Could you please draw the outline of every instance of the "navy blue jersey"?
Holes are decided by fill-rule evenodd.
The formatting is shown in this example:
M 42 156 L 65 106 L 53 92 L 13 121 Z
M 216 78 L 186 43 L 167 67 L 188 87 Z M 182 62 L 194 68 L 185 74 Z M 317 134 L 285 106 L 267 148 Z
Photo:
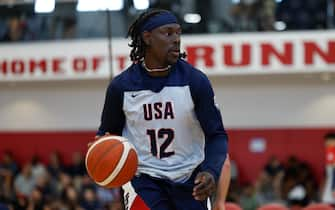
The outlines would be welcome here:
M 124 136 L 133 144 L 138 154 L 139 162 L 138 173 L 162 179 L 166 179 L 176 182 L 185 182 L 196 168 L 210 172 L 217 181 L 227 152 L 227 136 L 222 121 L 220 112 L 214 101 L 214 94 L 207 76 L 180 58 L 172 67 L 167 77 L 153 77 L 148 74 L 141 64 L 134 64 L 112 80 L 107 90 L 100 128 L 97 134 L 102 135 L 106 132 Z

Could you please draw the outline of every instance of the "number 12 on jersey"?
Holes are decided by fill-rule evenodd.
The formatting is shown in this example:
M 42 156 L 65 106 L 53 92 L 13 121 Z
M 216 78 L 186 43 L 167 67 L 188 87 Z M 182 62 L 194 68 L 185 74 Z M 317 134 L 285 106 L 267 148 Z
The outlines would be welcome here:
M 171 143 L 173 142 L 174 138 L 174 130 L 170 128 L 162 128 L 157 130 L 153 129 L 148 129 L 147 131 L 147 135 L 149 136 L 151 151 L 152 155 L 157 157 L 161 159 L 175 154 L 175 152 L 173 151 L 166 152 L 166 150 Z M 158 152 L 159 150 L 159 154 Z

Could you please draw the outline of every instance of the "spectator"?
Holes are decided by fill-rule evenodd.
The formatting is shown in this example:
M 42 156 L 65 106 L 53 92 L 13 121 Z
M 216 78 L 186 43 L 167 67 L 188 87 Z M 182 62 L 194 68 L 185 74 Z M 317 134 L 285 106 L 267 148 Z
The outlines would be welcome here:
M 283 173 L 284 169 L 284 168 L 280 162 L 277 157 L 273 156 L 272 155 L 269 160 L 267 164 L 266 164 L 264 168 L 264 173 L 265 171 L 266 175 L 272 178 L 274 178 L 278 176 Z
M 310 204 L 309 203 L 318 201 L 318 197 L 317 190 L 319 186 L 318 186 L 314 175 L 313 174 L 309 164 L 306 162 L 302 162 L 299 167 L 299 175 L 297 178 L 298 183 L 299 183 L 305 188 L 306 192 L 306 205 Z
M 243 210 L 255 210 L 259 207 L 260 203 L 255 192 L 255 190 L 253 186 L 249 183 L 243 187 L 242 192 L 240 199 L 240 206 L 241 206 Z
M 235 30 L 240 31 L 256 31 L 257 29 L 257 25 L 256 6 L 256 0 L 241 0 L 240 3 L 239 3 L 232 7 L 232 11 L 231 11 L 235 24 Z
M 116 200 L 111 203 L 111 207 L 110 210 L 123 210 L 124 208 L 123 204 L 121 200 Z
M 49 174 L 44 174 L 46 175 L 42 176 L 43 175 L 36 177 L 36 182 L 35 186 L 41 191 L 45 198 L 45 199 L 49 199 L 53 198 L 57 196 L 56 186 L 50 181 L 50 177 Z
M 84 160 L 84 156 L 79 152 L 74 152 L 72 156 L 72 163 L 67 167 L 67 171 L 70 176 L 73 177 L 78 177 L 82 176 L 86 174 L 86 169 Z
M 325 160 L 326 158 L 325 169 L 325 181 L 322 192 L 322 201 L 330 204 L 335 205 L 335 200 L 334 195 L 335 189 L 335 182 L 334 184 L 335 178 L 335 132 L 331 133 L 329 133 L 325 135 L 324 140 Z
M 289 157 L 287 162 L 286 167 L 284 171 L 284 176 L 283 178 L 281 190 L 282 198 L 286 200 L 288 198 L 288 194 L 292 188 L 293 189 L 296 185 L 296 176 L 297 178 L 299 173 L 299 169 L 300 161 L 294 156 L 290 156 L 292 157 Z
M 18 195 L 22 195 L 28 197 L 29 197 L 33 190 L 35 186 L 36 181 L 32 174 L 32 167 L 30 162 L 29 162 L 25 164 L 24 165 L 21 171 L 17 176 L 14 181 L 14 185 L 16 194 Z
M 2 162 L 0 164 L 0 197 L 5 197 L 3 198 L 10 199 L 12 196 L 12 184 L 14 177 L 18 172 L 18 167 L 15 161 L 14 160 L 12 153 L 9 151 L 5 151 L 2 158 Z
M 258 0 L 257 5 L 256 3 L 257 7 L 258 23 L 258 29 L 262 31 L 270 31 L 274 29 L 275 18 L 276 4 L 275 0 Z
M 32 173 L 35 178 L 37 178 L 43 176 L 43 177 L 47 176 L 47 172 L 46 168 L 40 161 L 39 157 L 36 155 L 34 155 L 31 160 L 32 168 Z
M 13 176 L 17 174 L 18 170 L 18 168 L 17 164 L 14 159 L 13 154 L 9 151 L 5 151 L 2 158 L 2 162 L 0 164 L 0 169 L 4 169 L 9 170 L 9 171 Z
M 293 186 L 289 191 L 287 197 L 288 204 L 291 206 L 303 208 L 313 201 L 316 201 L 316 197 L 317 195 L 315 189 L 317 189 L 317 185 L 315 180 L 307 163 L 301 162 L 298 168 L 299 173 L 294 181 Z
M 64 209 L 69 210 L 65 208 L 67 207 L 59 200 L 54 200 L 56 199 L 52 200 L 45 204 L 44 209 L 45 210 L 66 210 Z
M 28 206 L 28 198 L 25 196 L 21 195 L 17 195 L 16 199 L 13 203 L 12 208 L 13 206 L 13 210 L 26 210 Z
M 274 156 L 272 156 L 266 164 L 257 181 L 256 182 L 256 191 L 258 195 L 260 198 L 262 204 L 263 204 L 275 201 L 281 201 L 280 190 L 281 183 L 283 175 L 283 167 L 279 160 Z
M 94 188 L 88 187 L 83 189 L 83 198 L 81 204 L 81 205 L 83 208 L 85 210 L 100 209 L 101 207 L 101 205 L 97 199 L 96 192 Z
M 44 208 L 44 203 L 45 201 L 43 193 L 39 188 L 34 188 L 30 196 L 29 197 L 29 202 L 27 210 L 43 210 Z
M 55 10 L 53 14 L 51 25 L 51 38 L 53 39 L 58 38 L 67 39 L 74 38 L 76 34 L 76 29 L 77 21 L 76 12 L 75 14 L 76 3 L 72 2 L 68 2 L 70 3 L 62 3 L 56 4 Z
M 70 185 L 66 187 L 65 187 L 62 194 L 62 199 L 65 204 L 66 205 L 68 210 L 82 210 L 79 203 L 79 197 L 78 193 L 74 187 L 75 186 Z
M 115 188 L 111 189 L 107 189 L 102 187 L 97 187 L 96 191 L 97 193 L 97 197 L 100 202 L 104 204 L 112 202 L 121 200 L 121 198 L 120 189 Z
M 304 186 L 300 184 L 296 184 L 288 193 L 287 198 L 286 197 L 289 206 L 293 209 L 298 209 L 302 208 L 307 205 L 308 201 L 307 202 L 306 195 L 307 195 L 306 190 Z
M 73 185 L 73 179 L 67 174 L 63 172 L 61 172 L 58 177 L 58 179 L 53 181 L 53 184 L 56 184 L 56 189 L 57 195 L 62 195 L 62 192 L 69 186 Z
M 66 170 L 68 174 L 73 180 L 74 186 L 75 184 L 76 189 L 80 189 L 80 187 L 82 184 L 82 178 L 86 173 L 86 168 L 83 154 L 79 152 L 74 152 L 72 155 L 72 163 L 68 165 L 67 170 Z
M 62 162 L 61 158 L 58 152 L 52 152 L 49 157 L 49 165 L 48 163 L 47 169 L 49 173 L 53 179 L 58 179 L 61 173 L 65 171 L 64 166 Z
M 10 16 L 7 22 L 7 29 L 5 34 L 4 37 L 2 37 L 1 41 L 10 42 L 22 41 L 25 40 L 25 25 L 23 21 L 22 22 L 18 16 Z

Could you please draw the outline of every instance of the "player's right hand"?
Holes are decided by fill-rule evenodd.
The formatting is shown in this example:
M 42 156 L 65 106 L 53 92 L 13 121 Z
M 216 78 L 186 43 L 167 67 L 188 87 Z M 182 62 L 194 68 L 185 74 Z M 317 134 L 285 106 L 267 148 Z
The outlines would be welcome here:
M 108 132 L 106 132 L 105 135 L 101 136 L 100 135 L 96 135 L 94 138 L 94 141 L 88 143 L 87 146 L 90 147 L 93 143 L 101 138 L 106 136 L 110 136 L 111 134 Z
M 192 194 L 196 201 L 197 200 L 202 201 L 206 199 L 214 193 L 216 186 L 215 181 L 213 175 L 208 172 L 204 171 L 198 173 L 195 179 L 195 187 L 193 188 L 193 192 Z

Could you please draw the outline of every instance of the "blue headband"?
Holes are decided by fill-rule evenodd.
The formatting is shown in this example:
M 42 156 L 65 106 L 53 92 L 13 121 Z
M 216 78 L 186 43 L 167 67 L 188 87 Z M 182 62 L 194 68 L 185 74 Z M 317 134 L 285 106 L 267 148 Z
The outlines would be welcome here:
M 163 12 L 148 19 L 141 28 L 141 32 L 148 31 L 150 31 L 154 29 L 163 25 L 175 23 L 179 23 L 177 21 L 177 19 L 172 13 L 168 12 Z

